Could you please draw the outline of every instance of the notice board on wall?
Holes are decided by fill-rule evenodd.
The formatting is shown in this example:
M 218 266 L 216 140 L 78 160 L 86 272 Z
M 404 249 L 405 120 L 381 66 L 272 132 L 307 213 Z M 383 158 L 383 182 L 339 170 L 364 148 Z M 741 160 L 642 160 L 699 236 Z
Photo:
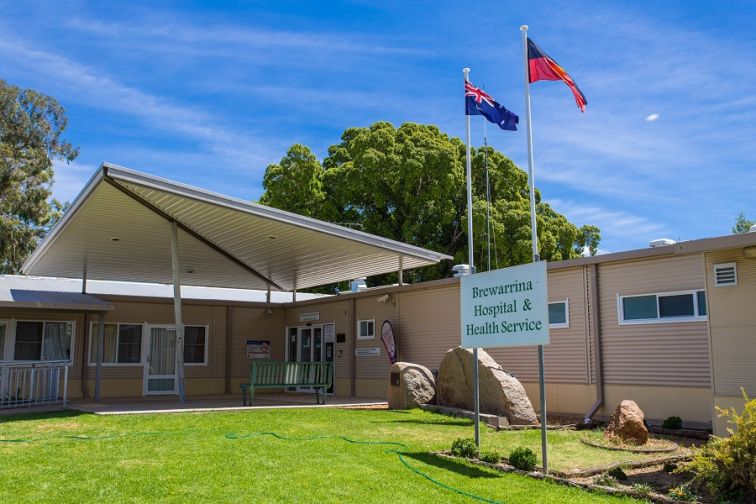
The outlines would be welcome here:
M 271 344 L 270 340 L 254 340 L 248 339 L 246 342 L 246 355 L 248 359 L 270 359 L 271 355 Z

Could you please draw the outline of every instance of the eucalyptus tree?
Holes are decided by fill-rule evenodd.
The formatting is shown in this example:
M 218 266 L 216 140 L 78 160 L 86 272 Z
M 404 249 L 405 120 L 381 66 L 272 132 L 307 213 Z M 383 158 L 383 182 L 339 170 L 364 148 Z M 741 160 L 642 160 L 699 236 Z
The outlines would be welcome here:
M 0 273 L 13 273 L 18 272 L 24 260 L 65 209 L 65 205 L 50 199 L 54 175 L 53 162 L 58 159 L 69 163 L 77 157 L 78 149 L 61 137 L 68 123 L 63 108 L 56 99 L 33 90 L 18 88 L 0 79 Z

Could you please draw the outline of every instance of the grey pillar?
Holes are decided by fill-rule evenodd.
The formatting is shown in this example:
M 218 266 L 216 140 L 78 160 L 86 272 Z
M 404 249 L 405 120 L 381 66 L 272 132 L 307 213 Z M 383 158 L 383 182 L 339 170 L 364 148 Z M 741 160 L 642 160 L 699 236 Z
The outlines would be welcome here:
M 101 398 L 101 390 L 102 368 L 104 349 L 104 313 L 100 311 L 98 319 L 98 338 L 97 349 L 96 366 L 95 389 L 95 401 L 99 402 Z
M 171 221 L 171 251 L 173 280 L 174 300 L 174 309 L 176 332 L 176 372 L 178 383 L 178 390 L 179 400 L 182 404 L 186 403 L 185 384 L 184 361 L 184 328 L 182 314 L 181 291 L 181 282 L 179 265 L 178 242 L 178 231 L 176 221 Z

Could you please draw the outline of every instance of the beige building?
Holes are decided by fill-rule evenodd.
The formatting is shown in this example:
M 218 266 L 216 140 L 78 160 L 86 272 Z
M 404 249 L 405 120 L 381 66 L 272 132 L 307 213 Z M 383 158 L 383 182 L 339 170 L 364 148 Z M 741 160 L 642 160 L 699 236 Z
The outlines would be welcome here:
M 394 242 L 256 206 L 252 206 L 112 166 L 87 186 L 68 219 L 35 252 L 24 271 L 31 275 L 69 276 L 80 280 L 21 275 L 0 277 L 0 358 L 3 362 L 66 360 L 69 397 L 95 396 L 98 366 L 101 397 L 132 397 L 179 394 L 179 374 L 176 343 L 177 307 L 184 332 L 185 395 L 234 394 L 248 377 L 251 358 L 264 342 L 272 360 L 333 361 L 335 395 L 385 398 L 390 363 L 380 337 L 381 324 L 388 320 L 395 330 L 399 359 L 437 368 L 445 351 L 460 343 L 459 279 L 380 287 L 334 296 L 296 294 L 298 288 L 389 271 L 432 264 L 448 257 Z M 636 400 L 652 423 L 676 414 L 690 427 L 711 427 L 721 435 L 726 428 L 715 416 L 715 407 L 742 406 L 741 388 L 756 396 L 756 233 L 745 233 L 548 264 L 550 343 L 544 351 L 548 402 L 553 413 L 606 417 L 621 399 Z M 535 406 L 538 402 L 536 347 L 490 349 L 491 356 L 522 380 Z M 179 252 L 172 265 L 181 273 L 179 297 L 171 286 L 171 242 L 164 235 L 177 220 Z M 0 376 L 0 403 L 13 389 L 6 372 Z M 103 349 L 101 363 L 97 358 L 100 341 Z

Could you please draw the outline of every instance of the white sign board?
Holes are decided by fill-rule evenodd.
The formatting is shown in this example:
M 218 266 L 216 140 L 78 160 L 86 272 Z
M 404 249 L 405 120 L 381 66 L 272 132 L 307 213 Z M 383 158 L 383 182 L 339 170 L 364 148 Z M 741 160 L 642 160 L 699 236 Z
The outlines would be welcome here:
M 304 322 L 305 321 L 318 321 L 319 319 L 319 312 L 309 312 L 307 313 L 301 313 L 299 316 L 299 320 Z
M 544 345 L 549 343 L 548 302 L 546 261 L 531 263 L 462 277 L 460 294 L 461 304 L 461 345 L 466 348 L 500 347 L 509 346 Z
M 359 348 L 356 348 L 355 352 L 355 356 L 360 357 L 378 356 L 381 354 L 380 347 L 363 347 Z

